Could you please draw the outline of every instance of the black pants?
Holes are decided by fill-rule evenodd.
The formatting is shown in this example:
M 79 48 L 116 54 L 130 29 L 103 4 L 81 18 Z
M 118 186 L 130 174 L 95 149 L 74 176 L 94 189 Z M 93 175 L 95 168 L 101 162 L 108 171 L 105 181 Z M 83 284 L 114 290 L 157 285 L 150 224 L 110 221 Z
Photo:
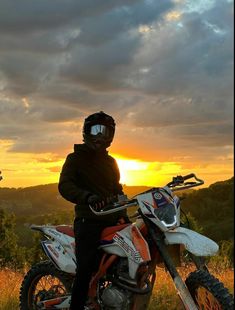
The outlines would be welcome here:
M 100 236 L 102 231 L 105 227 L 115 225 L 116 223 L 98 223 L 94 221 L 90 221 L 86 219 L 81 219 L 75 218 L 74 225 L 75 241 L 76 249 L 77 269 L 72 291 L 70 310 L 83 310 L 86 302 L 89 287 L 89 283 L 91 279 L 93 271 L 97 270 L 99 262 L 97 248 L 99 244 Z

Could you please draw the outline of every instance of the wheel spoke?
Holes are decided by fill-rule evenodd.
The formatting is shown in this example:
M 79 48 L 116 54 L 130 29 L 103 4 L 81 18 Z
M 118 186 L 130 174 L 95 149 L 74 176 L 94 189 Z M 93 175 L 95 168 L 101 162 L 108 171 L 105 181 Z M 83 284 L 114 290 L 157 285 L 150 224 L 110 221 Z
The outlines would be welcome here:
M 65 295 L 67 291 L 62 282 L 56 277 L 49 275 L 45 275 L 38 279 L 35 283 L 32 302 L 35 309 L 38 302 L 48 299 L 50 299 Z
M 207 289 L 203 287 L 199 287 L 197 290 L 196 299 L 197 302 L 200 310 L 221 310 L 223 309 L 218 301 Z

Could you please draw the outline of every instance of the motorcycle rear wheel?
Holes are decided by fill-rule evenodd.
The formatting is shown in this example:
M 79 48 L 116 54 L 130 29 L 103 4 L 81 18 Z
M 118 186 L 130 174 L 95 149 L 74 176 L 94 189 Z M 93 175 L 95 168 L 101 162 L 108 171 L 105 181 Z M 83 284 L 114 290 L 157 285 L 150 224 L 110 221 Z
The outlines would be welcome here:
M 234 301 L 232 296 L 229 292 L 227 288 L 225 288 L 222 282 L 206 271 L 202 270 L 198 270 L 191 273 L 187 278 L 185 282 L 199 310 L 230 310 L 234 309 Z
M 44 261 L 35 265 L 29 270 L 25 276 L 20 289 L 20 310 L 38 310 L 37 303 L 46 299 L 53 298 L 66 295 L 71 292 L 71 287 L 73 282 L 73 278 L 67 274 L 60 271 L 49 261 Z

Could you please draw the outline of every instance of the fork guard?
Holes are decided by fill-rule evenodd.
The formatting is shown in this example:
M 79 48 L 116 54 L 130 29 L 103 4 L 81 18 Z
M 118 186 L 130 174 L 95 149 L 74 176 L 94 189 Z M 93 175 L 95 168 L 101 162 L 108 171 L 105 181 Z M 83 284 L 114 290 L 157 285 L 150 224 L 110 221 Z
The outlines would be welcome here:
M 176 244 L 183 244 L 188 251 L 196 256 L 212 256 L 216 254 L 218 252 L 219 248 L 218 244 L 212 240 L 196 232 L 186 228 L 182 227 L 178 227 L 176 228 L 168 231 L 164 233 L 165 235 L 165 244 L 169 245 Z

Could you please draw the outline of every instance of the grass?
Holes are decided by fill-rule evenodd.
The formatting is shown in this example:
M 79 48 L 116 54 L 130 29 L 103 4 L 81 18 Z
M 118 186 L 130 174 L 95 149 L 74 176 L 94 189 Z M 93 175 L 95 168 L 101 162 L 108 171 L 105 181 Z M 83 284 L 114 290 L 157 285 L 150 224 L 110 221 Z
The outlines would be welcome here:
M 7 269 L 0 270 L 0 310 L 18 310 L 19 308 L 19 291 L 21 283 L 23 279 L 23 278 L 22 274 L 15 272 L 12 271 L 8 269 Z
M 174 285 L 169 275 L 165 272 L 163 268 L 158 267 L 156 271 L 157 271 L 157 276 L 152 298 L 150 303 L 149 310 L 179 310 L 183 309 L 180 301 L 175 290 Z M 23 275 L 20 273 L 14 272 L 8 269 L 0 270 L 0 310 L 19 310 L 19 291 L 21 283 L 23 279 Z M 231 269 L 227 270 L 218 271 L 214 270 L 210 272 L 221 281 L 223 282 L 225 286 L 229 289 L 230 293 L 234 294 L 234 271 Z M 180 267 L 179 271 L 184 280 L 189 272 L 193 271 L 193 268 L 191 267 L 187 269 Z
M 153 293 L 150 305 L 148 310 L 182 310 L 184 309 L 175 289 L 174 284 L 168 272 L 167 274 L 164 269 L 158 267 L 156 270 L 156 274 L 157 274 Z M 212 275 L 219 279 L 229 291 L 232 294 L 234 294 L 234 273 L 233 269 L 219 270 L 221 271 L 209 268 Z M 183 279 L 185 280 L 187 276 L 190 272 L 194 271 L 195 269 L 194 267 L 190 267 L 186 268 L 180 267 L 178 271 Z

